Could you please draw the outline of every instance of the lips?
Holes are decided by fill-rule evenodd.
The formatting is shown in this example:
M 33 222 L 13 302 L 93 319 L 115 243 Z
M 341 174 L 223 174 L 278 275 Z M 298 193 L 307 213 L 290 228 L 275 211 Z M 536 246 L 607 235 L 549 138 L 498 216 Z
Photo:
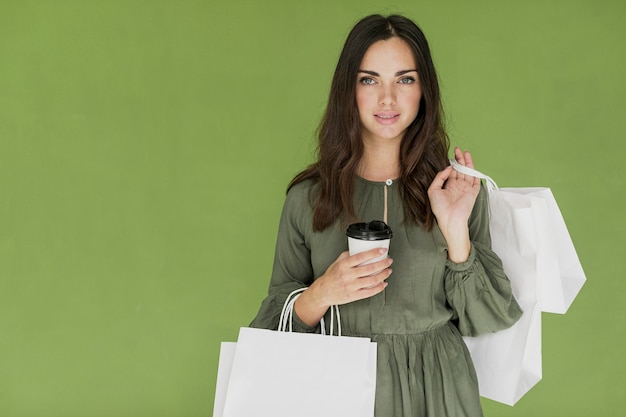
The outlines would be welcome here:
M 401 115 L 395 112 L 382 112 L 374 114 L 374 116 L 379 123 L 387 125 L 392 124 L 396 122 L 400 116 Z

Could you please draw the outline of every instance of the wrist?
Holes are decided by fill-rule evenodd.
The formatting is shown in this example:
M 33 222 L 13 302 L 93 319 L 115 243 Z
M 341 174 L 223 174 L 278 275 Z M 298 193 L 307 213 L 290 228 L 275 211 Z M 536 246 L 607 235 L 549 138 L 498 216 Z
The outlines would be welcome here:
M 330 306 L 326 305 L 323 301 L 323 297 L 320 296 L 319 285 L 316 285 L 317 281 L 315 281 L 308 289 L 304 291 L 294 304 L 294 309 L 296 314 L 303 323 L 309 326 L 313 326 L 317 324 L 324 315 Z
M 448 246 L 448 258 L 452 263 L 460 264 L 466 262 L 469 258 L 470 253 L 471 249 L 471 245 L 469 241 L 465 243 L 451 246 Z

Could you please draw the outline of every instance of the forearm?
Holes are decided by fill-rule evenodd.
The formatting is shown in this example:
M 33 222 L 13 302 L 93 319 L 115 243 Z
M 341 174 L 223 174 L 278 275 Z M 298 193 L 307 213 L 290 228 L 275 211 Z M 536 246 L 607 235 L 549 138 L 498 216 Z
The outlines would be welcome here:
M 449 260 L 455 263 L 462 263 L 467 261 L 471 250 L 471 245 L 469 233 L 469 229 L 467 223 L 455 226 L 451 225 L 439 225 L 448 247 L 448 256 Z

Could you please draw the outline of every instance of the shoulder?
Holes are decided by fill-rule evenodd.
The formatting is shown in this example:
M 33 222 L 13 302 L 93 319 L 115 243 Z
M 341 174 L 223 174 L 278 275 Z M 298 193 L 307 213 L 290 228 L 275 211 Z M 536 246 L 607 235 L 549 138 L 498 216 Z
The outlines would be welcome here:
M 309 180 L 305 180 L 292 186 L 287 193 L 284 203 L 281 216 L 281 230 L 289 230 L 300 235 L 307 235 L 308 231 L 312 228 L 313 204 L 312 204 L 316 187 L 315 181 Z
M 307 179 L 294 185 L 288 190 L 286 198 L 285 205 L 295 205 L 301 208 L 307 207 L 312 208 L 312 203 L 315 197 L 315 194 L 319 188 L 319 182 L 311 179 Z
M 313 204 L 315 197 L 315 193 L 318 188 L 317 182 L 310 179 L 307 179 L 292 186 L 288 191 L 283 205 L 282 216 L 284 220 L 288 220 L 299 224 L 303 223 L 308 223 L 312 217 L 313 208 Z

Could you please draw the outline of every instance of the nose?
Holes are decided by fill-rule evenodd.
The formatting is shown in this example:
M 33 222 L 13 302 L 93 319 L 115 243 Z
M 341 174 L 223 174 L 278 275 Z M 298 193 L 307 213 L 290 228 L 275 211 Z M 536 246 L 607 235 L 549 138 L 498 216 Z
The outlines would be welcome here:
M 379 103 L 380 105 L 385 106 L 390 105 L 394 105 L 396 101 L 395 91 L 392 85 L 382 85 L 380 90 Z

